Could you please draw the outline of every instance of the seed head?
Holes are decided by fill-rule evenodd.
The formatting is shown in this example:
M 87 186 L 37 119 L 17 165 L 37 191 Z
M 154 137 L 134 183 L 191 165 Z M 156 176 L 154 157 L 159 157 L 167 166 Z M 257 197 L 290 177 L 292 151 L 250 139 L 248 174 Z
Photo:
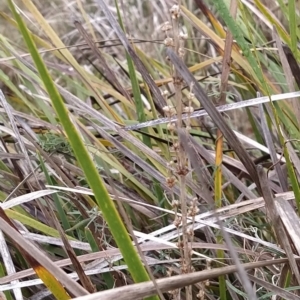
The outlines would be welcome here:
M 166 22 L 161 25 L 161 30 L 164 32 L 170 31 L 172 28 L 172 26 L 169 22 L 169 21 Z
M 178 19 L 180 16 L 180 9 L 179 5 L 173 5 L 170 10 L 171 15 L 172 19 Z

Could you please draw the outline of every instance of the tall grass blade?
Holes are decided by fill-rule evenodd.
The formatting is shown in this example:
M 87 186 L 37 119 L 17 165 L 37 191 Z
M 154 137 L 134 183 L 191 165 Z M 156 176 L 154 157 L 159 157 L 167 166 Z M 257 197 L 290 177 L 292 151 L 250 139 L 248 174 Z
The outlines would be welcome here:
M 8 0 L 9 5 L 19 26 L 21 32 L 37 68 L 57 114 L 67 134 L 68 139 L 77 158 L 85 174 L 90 186 L 94 192 L 97 204 L 102 212 L 104 217 L 107 222 L 111 232 L 128 266 L 128 268 L 135 282 L 149 281 L 149 277 L 145 270 L 137 253 L 131 242 L 127 232 L 113 203 L 109 196 L 96 168 L 83 142 L 69 116 L 67 109 L 50 76 L 33 42 L 23 21 L 17 11 L 12 1 Z

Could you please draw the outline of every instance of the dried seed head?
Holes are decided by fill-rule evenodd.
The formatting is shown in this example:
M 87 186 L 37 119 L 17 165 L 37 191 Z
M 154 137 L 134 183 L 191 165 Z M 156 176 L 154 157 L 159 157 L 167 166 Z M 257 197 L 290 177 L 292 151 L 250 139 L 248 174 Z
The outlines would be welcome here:
M 163 110 L 167 115 L 170 111 L 170 106 L 164 106 L 163 109 Z
M 169 188 L 175 187 L 174 186 L 176 182 L 176 179 L 173 175 L 172 177 L 168 177 L 166 178 L 166 182 Z
M 194 206 L 198 204 L 198 198 L 196 197 L 195 196 L 192 200 L 192 205 L 194 205 Z
M 166 32 L 172 29 L 172 26 L 169 22 L 169 21 L 166 22 L 161 25 L 161 30 L 164 32 Z
M 168 277 L 172 276 L 172 274 L 173 272 L 171 268 L 167 268 L 166 273 Z
M 194 112 L 194 108 L 191 106 L 185 106 L 187 107 L 183 107 L 185 108 L 183 109 L 185 113 L 189 113 L 190 114 Z
M 178 19 L 180 16 L 180 9 L 179 5 L 173 5 L 170 10 L 171 15 L 172 19 Z
M 198 299 L 203 300 L 205 295 L 203 290 L 200 290 L 198 294 L 197 293 L 197 298 L 200 298 Z
M 192 217 L 196 216 L 199 212 L 199 208 L 197 206 L 193 206 L 189 208 L 188 212 L 188 216 Z
M 174 116 L 176 113 L 176 109 L 172 106 L 164 106 L 163 108 L 163 112 L 164 111 L 166 116 L 169 117 Z
M 172 38 L 168 37 L 164 40 L 164 42 L 165 46 L 169 47 L 174 46 L 174 42 Z
M 181 47 L 178 49 L 178 53 L 179 57 L 183 58 L 185 54 L 186 51 L 185 50 L 183 47 Z
M 179 35 L 180 40 L 186 40 L 188 37 L 188 35 L 184 33 L 181 32 Z
M 178 142 L 174 142 L 173 144 L 173 148 L 175 152 L 178 151 L 180 146 Z
M 176 111 L 175 107 L 171 107 L 171 116 L 172 116 L 176 115 Z
M 184 246 L 183 241 L 180 240 L 177 244 L 176 242 L 176 246 L 180 249 L 183 249 Z
M 207 258 L 206 262 L 206 266 L 207 270 L 210 270 L 211 268 L 212 259 L 208 258 Z
M 190 101 L 194 99 L 195 97 L 194 93 L 190 92 L 188 96 L 188 100 L 190 100 Z
M 173 220 L 173 225 L 177 228 L 180 226 L 181 222 L 181 218 L 180 217 L 176 217 L 174 221 Z M 177 244 L 178 248 L 180 248 L 179 243 L 178 246 Z
M 168 123 L 167 126 L 167 130 L 172 131 L 170 132 L 174 132 L 176 128 L 176 127 L 175 123 Z
M 179 207 L 179 201 L 177 200 L 173 200 L 171 204 L 171 205 L 173 209 Z
M 169 91 L 165 90 L 161 93 L 163 95 L 161 96 L 165 96 L 164 97 L 168 95 L 169 93 Z
M 189 169 L 185 166 L 181 167 L 176 170 L 176 173 L 180 176 L 185 176 L 189 173 Z
M 188 273 L 188 268 L 186 263 L 184 262 L 183 261 L 181 268 L 182 273 L 184 274 Z
M 168 167 L 172 167 L 174 165 L 174 161 L 172 160 L 168 162 L 167 165 Z
M 194 235 L 194 231 L 192 227 L 188 227 L 190 228 L 187 228 L 187 232 L 188 236 L 193 237 Z

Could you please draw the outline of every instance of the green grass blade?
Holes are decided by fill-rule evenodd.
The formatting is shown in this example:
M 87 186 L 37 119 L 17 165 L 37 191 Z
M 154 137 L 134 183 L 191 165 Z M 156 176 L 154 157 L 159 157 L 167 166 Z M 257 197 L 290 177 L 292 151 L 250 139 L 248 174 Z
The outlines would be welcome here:
M 61 204 L 61 200 L 57 193 L 55 193 L 51 196 L 53 197 L 56 208 L 59 215 L 59 220 L 61 221 L 63 229 L 66 230 L 70 229 L 70 227 L 71 227 L 66 215 Z M 44 163 L 43 159 L 40 154 L 39 152 L 38 154 L 42 170 L 45 175 L 48 185 L 55 185 L 55 184 L 51 178 Z
M 291 45 L 291 49 L 293 54 L 296 55 L 297 51 L 297 37 L 296 30 L 297 26 L 296 21 L 296 11 L 295 2 L 294 0 L 290 0 L 288 1 L 289 17 L 289 25 L 290 31 Z
M 71 121 L 65 105 L 53 81 L 50 76 L 46 67 L 42 60 L 30 35 L 19 13 L 17 12 L 12 0 L 8 0 L 9 5 L 18 24 L 19 28 L 26 43 L 33 60 L 51 100 L 54 108 L 59 118 L 61 123 L 65 130 L 70 143 L 74 151 L 75 155 L 85 174 L 88 182 L 94 193 L 97 204 L 102 212 L 103 216 L 106 221 L 115 240 L 128 266 L 128 268 L 135 282 L 149 281 L 149 277 L 134 247 L 123 223 L 112 201 L 109 196 L 102 180 L 90 156 L 85 147 L 83 142 L 74 125 Z
M 146 118 L 144 110 L 144 105 L 142 100 L 140 88 L 136 73 L 136 70 L 135 70 L 133 61 L 128 53 L 126 53 L 126 57 L 128 66 L 129 74 L 131 82 L 133 95 L 135 102 L 137 117 L 139 122 L 145 122 Z M 116 1 L 116 6 L 120 25 L 123 31 L 124 31 L 124 27 L 119 9 L 117 2 Z M 143 138 L 144 143 L 148 145 L 149 146 L 151 146 L 151 142 L 149 138 L 146 136 L 141 137 Z M 147 133 L 147 128 L 146 131 Z

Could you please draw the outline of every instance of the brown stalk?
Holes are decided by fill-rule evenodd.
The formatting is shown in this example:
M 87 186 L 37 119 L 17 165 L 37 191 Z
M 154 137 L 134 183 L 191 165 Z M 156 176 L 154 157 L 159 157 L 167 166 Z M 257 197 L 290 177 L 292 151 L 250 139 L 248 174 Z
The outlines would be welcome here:
M 201 87 L 197 81 L 182 61 L 174 52 L 171 48 L 167 49 L 167 54 L 170 59 L 179 71 L 185 81 L 191 84 L 193 83 L 193 89 L 195 96 L 199 101 L 212 119 L 216 125 L 222 132 L 229 144 L 236 153 L 239 158 L 244 165 L 252 179 L 255 183 L 259 192 L 261 193 L 260 181 L 258 179 L 256 168 L 254 163 L 247 152 L 243 147 L 241 143 L 236 136 L 232 130 L 223 119 L 221 115 L 215 107 L 208 98 L 206 94 Z
M 0 208 L 0 228 L 13 242 L 18 249 L 23 253 L 30 264 L 35 268 L 39 268 L 40 264 L 42 266 L 53 276 L 62 284 L 76 297 L 89 294 L 86 290 L 75 281 L 71 279 L 45 255 L 35 246 L 30 242 L 25 239 L 18 231 L 7 216 L 2 208 Z
M 215 176 L 215 190 L 215 202 L 216 208 L 222 207 L 222 181 L 223 173 L 222 175 L 223 153 L 223 143 L 224 141 L 222 131 L 218 127 L 216 137 Z M 218 105 L 222 105 L 226 104 L 226 95 L 231 65 L 231 54 L 233 41 L 233 37 L 230 31 L 227 30 L 224 53 L 223 58 L 222 65 L 222 69 L 220 89 L 220 97 Z M 249 285 L 251 285 L 248 278 L 244 271 L 240 266 L 240 263 L 235 252 L 231 255 L 236 258 L 235 261 L 236 265 L 239 266 L 239 273 L 244 286 L 246 291 Z M 238 4 L 236 0 L 232 0 L 230 3 L 230 12 L 233 18 L 236 19 L 237 8 Z M 222 227 L 222 224 L 220 220 L 220 225 L 222 229 L 222 235 L 217 235 L 215 240 L 219 243 L 222 243 L 223 239 L 227 237 L 230 247 L 231 245 L 231 240 L 225 235 L 226 233 Z M 223 276 L 219 278 L 220 288 L 225 289 L 225 277 Z M 225 252 L 220 250 L 217 253 L 217 257 L 221 260 L 225 258 Z M 251 299 L 255 299 L 255 297 L 251 297 Z
M 291 50 L 287 45 L 283 45 L 282 48 L 286 58 L 284 60 L 284 55 L 280 55 L 280 57 L 282 61 L 283 69 L 285 73 L 286 76 L 289 89 L 290 93 L 295 91 L 295 85 L 290 81 L 292 81 L 292 74 L 298 87 L 298 91 L 300 88 L 300 69 L 298 63 L 295 58 Z M 299 130 L 300 111 L 300 107 L 299 100 L 297 99 L 292 99 L 291 101 L 294 111 L 297 123 L 297 126 Z M 288 64 L 284 64 L 287 59 Z M 281 44 L 278 48 L 279 49 L 281 48 Z M 279 53 L 282 54 L 281 50 Z M 278 42 L 277 45 L 278 47 Z
M 188 273 L 192 272 L 191 255 L 191 250 L 188 245 L 189 239 L 187 220 L 188 214 L 187 205 L 186 182 L 188 173 L 187 170 L 187 159 L 180 134 L 178 137 L 178 144 L 174 147 L 176 154 L 176 172 L 180 193 L 181 222 L 182 240 L 179 234 L 178 241 L 180 246 L 181 260 L 182 258 L 181 269 L 182 273 Z M 178 54 L 182 61 L 184 56 L 183 45 L 184 41 L 182 36 L 180 34 L 179 24 L 180 10 L 180 1 L 170 8 L 170 11 L 172 23 L 172 30 L 173 36 L 172 38 L 174 51 Z M 182 79 L 181 75 L 173 64 L 172 67 L 172 72 L 174 91 L 175 106 L 177 117 L 176 130 L 178 131 L 183 127 L 182 116 L 183 111 L 182 96 Z M 192 286 L 185 286 L 185 296 L 187 300 L 192 300 Z M 175 213 L 175 219 L 176 225 L 180 223 L 176 221 L 177 217 Z M 181 227 L 177 226 L 178 230 Z
M 111 249 L 80 255 L 77 257 L 79 262 L 84 263 L 89 261 L 101 259 L 106 258 L 112 258 L 120 255 L 119 249 Z M 32 268 L 28 268 L 30 269 L 20 271 L 16 273 L 0 278 L 0 284 L 5 284 L 15 280 L 19 280 L 25 278 L 29 276 L 34 275 L 34 272 Z M 195 249 L 220 249 L 228 251 L 228 246 L 224 245 L 208 243 L 194 242 L 191 246 Z M 162 244 L 150 243 L 145 244 L 141 244 L 140 247 L 142 251 L 146 252 L 150 251 L 171 250 L 170 246 Z M 235 247 L 236 251 L 242 254 L 246 254 L 250 256 L 263 258 L 268 259 L 271 257 L 267 254 L 262 257 L 260 253 L 258 253 L 245 249 Z M 68 266 L 72 263 L 70 259 L 66 258 L 67 259 L 62 259 L 53 263 L 60 268 Z
M 68 173 L 63 171 L 66 169 L 74 173 L 79 176 L 83 176 L 82 170 L 79 168 L 66 161 L 63 161 L 61 157 L 52 156 L 45 152 L 31 137 L 27 135 L 27 138 L 32 142 L 34 146 L 30 145 L 26 145 L 27 148 L 33 151 L 38 150 L 47 163 L 51 166 L 68 187 L 75 188 L 76 186 L 71 178 L 70 180 Z M 80 212 L 84 218 L 90 217 L 82 205 L 82 203 L 88 204 L 84 196 L 79 194 L 79 197 L 70 197 L 73 203 Z M 98 247 L 105 246 L 100 244 L 101 236 L 95 228 L 94 224 L 92 222 L 90 225 L 92 230 L 91 231 L 94 238 L 97 243 L 99 243 Z M 26 137 L 26 132 L 25 135 Z M 62 167 L 63 164 L 63 169 Z
M 101 51 L 94 41 L 91 38 L 81 24 L 77 20 L 73 23 L 86 42 L 95 54 L 100 62 L 102 69 L 103 72 L 106 76 L 109 82 L 113 85 L 115 89 L 127 98 L 130 102 L 132 101 L 130 96 L 125 88 L 123 87 L 114 73 L 108 65 Z
M 225 242 L 227 243 L 231 256 L 238 269 L 238 272 L 240 276 L 243 285 L 249 297 L 249 299 L 256 299 L 255 295 L 253 294 L 253 290 L 250 283 L 249 279 L 238 258 L 238 256 L 230 238 L 228 233 L 224 230 L 224 227 L 222 222 L 220 219 L 218 214 L 216 214 L 216 216 L 218 220 L 219 225 L 221 228 L 223 237 L 225 238 Z M 185 142 L 185 145 L 187 153 L 194 153 L 192 157 L 196 158 L 197 154 L 195 147 L 185 131 L 182 128 L 179 132 L 179 134 L 184 142 Z M 223 242 L 223 238 L 218 238 L 217 236 L 218 241 L 216 242 L 221 243 Z M 192 164 L 196 165 L 196 162 L 191 159 Z M 212 200 L 212 204 L 214 204 L 213 199 Z M 220 253 L 220 250 L 217 251 Z M 214 207 L 214 205 L 211 206 Z M 198 176 L 200 175 L 199 173 Z
M 136 247 L 138 253 L 148 273 L 149 277 L 151 280 L 156 289 L 156 293 L 159 295 L 160 299 L 165 300 L 165 299 L 161 291 L 158 286 L 157 286 L 155 277 L 154 277 L 145 257 L 144 253 L 143 253 L 141 248 L 135 235 L 133 229 L 131 222 L 123 206 L 122 201 L 120 201 L 119 194 L 116 189 L 113 181 L 110 176 L 107 176 L 110 187 L 114 194 L 118 209 L 123 219 L 127 229 L 132 238 L 133 241 Z M 109 172 L 107 169 L 107 174 L 109 174 Z
M 299 269 L 297 265 L 296 260 L 289 241 L 281 219 L 275 204 L 274 198 L 269 187 L 267 177 L 263 167 L 257 165 L 259 179 L 261 182 L 262 190 L 262 194 L 265 201 L 265 205 L 267 213 L 267 215 L 271 222 L 273 228 L 276 234 L 277 239 L 282 248 L 284 249 L 289 260 L 290 266 L 299 284 L 300 284 L 300 276 Z
M 165 100 L 161 94 L 159 89 L 149 74 L 149 73 L 136 53 L 126 37 L 120 26 L 112 14 L 110 10 L 104 0 L 97 0 L 98 5 L 105 15 L 113 29 L 123 45 L 125 49 L 131 57 L 134 62 L 137 69 L 141 74 L 144 80 L 149 87 L 153 95 L 154 100 L 157 101 L 157 107 L 160 113 L 164 116 L 163 108 L 166 104 Z
M 183 148 L 185 152 L 186 152 L 188 156 L 192 166 L 196 174 L 199 181 L 198 184 L 201 188 L 202 192 L 201 196 L 205 202 L 207 202 L 211 207 L 212 209 L 214 206 L 214 202 L 211 191 L 209 189 L 209 182 L 202 169 L 202 162 L 200 162 L 200 157 L 196 150 L 194 145 L 191 140 L 190 140 L 186 131 L 182 129 L 178 129 L 178 134 L 182 143 Z
M 181 274 L 179 275 L 157 280 L 158 287 L 164 292 L 174 289 L 183 287 L 189 285 L 204 281 L 208 279 L 213 279 L 221 275 L 231 274 L 237 272 L 237 266 L 227 266 L 225 267 L 186 274 Z M 152 282 L 148 282 L 144 283 L 141 283 L 119 288 L 82 297 L 73 300 L 99 300 L 97 299 L 114 300 L 116 299 L 121 300 L 128 300 L 137 299 L 155 294 L 155 288 Z M 250 263 L 242 264 L 242 267 L 246 270 L 252 270 L 252 269 L 281 264 L 287 262 L 287 257 L 282 259 L 277 259 L 265 261 L 261 261 Z M 294 298 L 295 300 L 299 300 L 299 296 L 298 298 Z M 300 260 L 298 257 L 297 260 Z
M 248 275 L 251 280 L 252 281 L 257 284 L 272 292 L 273 294 L 279 296 L 284 298 L 282 299 L 296 300 L 300 300 L 300 297 L 288 291 L 270 283 L 268 283 L 268 282 L 258 278 L 258 277 L 250 275 Z
M 61 238 L 64 245 L 65 250 L 70 259 L 75 270 L 83 286 L 88 292 L 92 293 L 96 292 L 96 290 L 92 283 L 90 279 L 85 273 L 80 263 L 77 258 L 76 254 L 71 246 L 67 237 L 61 226 L 59 221 L 52 208 L 50 207 L 52 206 L 50 201 L 49 201 L 46 196 L 46 202 L 51 219 L 55 227 L 54 227 L 59 233 Z M 42 181 L 39 181 L 39 185 L 40 185 L 42 189 L 47 189 Z M 50 196 L 49 196 L 52 200 L 54 203 L 54 199 Z

